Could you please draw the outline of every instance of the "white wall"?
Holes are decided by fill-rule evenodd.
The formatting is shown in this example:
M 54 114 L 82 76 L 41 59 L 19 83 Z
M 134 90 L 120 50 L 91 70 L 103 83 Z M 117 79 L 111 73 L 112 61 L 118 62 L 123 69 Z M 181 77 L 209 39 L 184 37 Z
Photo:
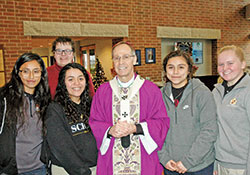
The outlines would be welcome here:
M 50 52 L 49 48 L 44 48 L 40 47 L 42 48 L 34 48 L 33 47 L 32 52 L 37 54 L 41 56 L 48 56 Z

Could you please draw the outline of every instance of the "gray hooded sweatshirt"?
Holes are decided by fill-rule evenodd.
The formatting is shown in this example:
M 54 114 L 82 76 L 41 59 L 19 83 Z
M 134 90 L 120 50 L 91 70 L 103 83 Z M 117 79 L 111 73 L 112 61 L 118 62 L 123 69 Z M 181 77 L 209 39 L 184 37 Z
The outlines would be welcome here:
M 238 169 L 246 169 L 246 174 L 250 175 L 250 76 L 247 74 L 231 91 L 224 96 L 224 87 L 220 84 L 216 85 L 213 91 L 214 96 L 217 106 L 218 119 L 219 133 L 218 138 L 215 145 L 216 151 L 216 158 L 221 165 L 227 168 Z
M 215 102 L 213 96 L 211 92 L 200 80 L 196 79 L 191 79 L 188 84 L 184 91 L 180 101 L 177 107 L 174 106 L 172 91 L 171 82 L 166 83 L 166 85 L 161 89 L 163 97 L 170 120 L 170 127 L 162 150 L 158 152 L 159 158 L 161 163 L 165 166 L 169 160 L 181 161 L 188 170 L 188 172 L 195 172 L 203 169 L 207 167 L 214 162 L 215 158 L 214 143 L 216 140 L 218 132 L 216 117 L 216 109 Z

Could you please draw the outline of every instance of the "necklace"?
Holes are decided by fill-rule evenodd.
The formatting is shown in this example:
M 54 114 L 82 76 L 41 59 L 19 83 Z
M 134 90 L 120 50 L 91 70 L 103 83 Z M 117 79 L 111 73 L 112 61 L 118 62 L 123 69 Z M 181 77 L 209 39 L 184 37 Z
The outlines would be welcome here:
M 179 98 L 183 93 L 185 89 L 186 86 L 185 86 L 181 88 L 176 88 L 172 87 L 172 91 L 174 99 L 179 99 Z
M 182 93 L 185 91 L 183 89 L 177 96 L 176 95 L 174 99 L 178 99 L 179 96 L 183 94 Z
M 176 88 L 172 87 L 172 92 L 174 99 L 174 103 L 176 107 L 178 106 L 179 102 L 184 91 L 186 86 L 185 86 L 181 88 L 176 89 L 178 88 Z
M 174 99 L 174 103 L 176 108 L 178 106 L 179 102 L 180 99 L 177 98 L 181 96 L 179 95 L 183 95 L 182 94 L 184 91 L 185 90 L 181 91 Z

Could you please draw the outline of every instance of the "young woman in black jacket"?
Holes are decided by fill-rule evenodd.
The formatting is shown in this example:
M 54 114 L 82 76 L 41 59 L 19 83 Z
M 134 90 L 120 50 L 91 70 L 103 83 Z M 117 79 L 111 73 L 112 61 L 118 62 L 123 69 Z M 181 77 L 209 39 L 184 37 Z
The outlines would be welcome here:
M 89 91 L 89 80 L 87 72 L 80 64 L 74 63 L 70 63 L 63 67 L 59 75 L 59 80 L 54 101 L 54 102 L 50 104 L 47 111 L 45 124 L 47 129 L 46 139 L 50 150 L 50 157 L 52 165 L 52 174 L 58 174 L 62 175 L 66 174 L 75 175 L 90 175 L 96 165 L 97 157 L 97 150 L 96 143 L 88 123 L 90 113 L 91 101 L 91 97 Z
M 47 78 L 47 72 L 43 60 L 39 55 L 31 53 L 24 53 L 17 60 L 13 69 L 10 81 L 0 89 L 0 174 L 15 175 L 17 174 L 22 175 L 30 174 L 45 175 L 46 171 L 45 165 L 40 161 L 41 147 L 43 139 L 43 125 L 44 115 L 47 106 L 50 100 L 50 93 Z

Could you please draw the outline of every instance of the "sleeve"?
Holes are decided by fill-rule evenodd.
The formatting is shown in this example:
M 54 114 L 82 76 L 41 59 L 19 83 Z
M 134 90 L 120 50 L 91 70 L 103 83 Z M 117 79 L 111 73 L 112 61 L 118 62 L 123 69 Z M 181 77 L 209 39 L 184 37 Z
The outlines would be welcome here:
M 214 150 L 214 144 L 217 138 L 218 130 L 217 122 L 216 107 L 214 99 L 212 94 L 207 88 L 203 90 L 199 92 L 201 93 L 197 93 L 197 97 L 195 103 L 196 105 L 197 103 L 197 108 L 198 110 L 197 115 L 199 115 L 200 128 L 200 132 L 195 141 L 192 145 L 190 150 L 186 153 L 184 157 L 180 160 L 187 169 L 189 169 L 200 163 L 202 163 L 203 159 L 209 152 Z
M 45 125 L 47 129 L 47 140 L 50 150 L 53 155 L 64 169 L 70 174 L 86 175 L 90 175 L 91 173 L 90 169 L 86 166 L 84 162 L 80 157 L 78 152 L 77 145 L 73 142 L 71 134 L 66 129 L 65 125 L 66 123 L 63 117 L 65 117 L 64 114 L 62 107 L 54 103 L 55 104 L 50 104 L 47 110 L 46 116 L 48 117 L 46 121 L 45 120 Z
M 105 133 L 104 135 L 100 149 L 100 151 L 101 155 L 105 155 L 109 147 L 112 136 L 111 138 L 107 135 L 110 135 L 108 133 L 110 129 L 110 126 Z
M 249 124 L 250 122 L 250 97 L 249 88 L 250 90 L 249 85 L 247 91 L 248 91 L 246 96 L 245 97 L 246 103 L 245 101 L 246 107 Z M 249 145 L 248 149 L 247 162 L 246 172 L 244 173 L 249 174 L 250 172 L 250 139 L 249 137 L 249 142 L 248 146 Z M 249 127 L 250 129 L 250 126 Z
M 87 71 L 89 78 L 89 91 L 92 98 L 95 94 L 94 86 L 92 80 L 91 74 Z
M 158 155 L 160 163 L 165 167 L 168 162 L 169 161 L 173 159 L 174 158 L 171 158 L 167 151 L 167 147 L 166 140 L 168 139 L 165 139 L 162 149 L 158 151 Z
M 115 139 L 113 138 L 107 138 L 107 133 L 108 129 L 112 126 L 112 114 L 106 111 L 111 111 L 112 105 L 112 99 L 106 94 L 110 94 L 109 93 L 106 87 L 101 86 L 97 91 L 93 99 L 92 103 L 90 116 L 89 121 L 90 126 L 96 140 L 98 150 L 102 150 L 100 149 L 104 147 L 105 144 L 105 153 L 108 149 L 110 144 L 110 140 Z M 110 117 L 110 121 L 108 120 Z M 104 152 L 102 152 L 103 156 Z
M 140 95 L 144 98 L 141 98 L 141 111 L 141 115 L 146 115 L 140 117 L 144 119 L 142 119 L 141 122 L 143 129 L 144 134 L 145 136 L 140 136 L 141 140 L 142 141 L 142 137 L 147 137 L 148 142 L 144 143 L 150 144 L 154 142 L 155 142 L 154 150 L 151 144 L 150 148 L 151 146 L 152 148 L 150 152 L 148 152 L 147 150 L 147 146 L 150 146 L 143 143 L 143 145 L 147 152 L 149 153 L 155 150 L 157 151 L 161 150 L 166 137 L 167 132 L 169 128 L 170 120 L 167 114 L 167 113 L 160 89 L 156 86 L 151 87 L 147 88 L 147 92 L 142 92 L 146 94 L 142 94 Z M 146 121 L 146 126 L 142 123 Z M 153 142 L 149 141 L 152 139 Z M 151 93 L 154 92 L 153 94 Z
M 166 165 L 168 161 L 173 160 L 172 156 L 171 158 L 167 150 L 167 138 L 166 138 L 163 145 L 162 149 L 158 151 L 158 156 L 161 164 L 165 167 L 165 165 Z M 165 93 L 163 89 L 163 87 L 161 90 L 163 99 L 166 98 L 166 94 L 163 93 Z M 164 103 L 167 110 L 168 110 L 167 103 Z

